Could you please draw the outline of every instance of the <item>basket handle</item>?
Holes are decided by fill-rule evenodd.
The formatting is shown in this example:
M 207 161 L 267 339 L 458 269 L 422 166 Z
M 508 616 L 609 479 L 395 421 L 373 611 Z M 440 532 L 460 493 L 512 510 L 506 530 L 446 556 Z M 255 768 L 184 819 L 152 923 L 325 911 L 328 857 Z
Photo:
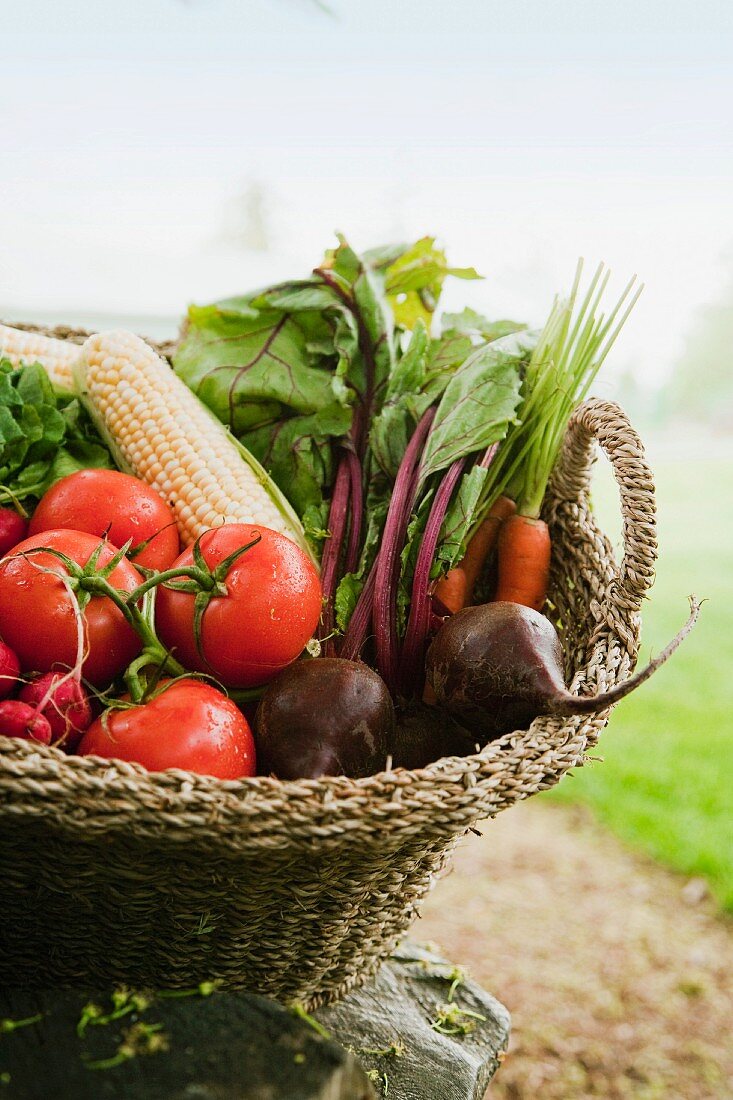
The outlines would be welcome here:
M 618 486 L 623 523 L 624 554 L 612 592 L 613 600 L 633 614 L 637 612 L 654 579 L 657 552 L 655 488 L 652 473 L 647 463 L 642 443 L 623 409 L 614 402 L 591 398 L 579 407 L 571 417 L 558 464 L 553 475 L 553 487 L 558 499 L 572 501 L 586 498 L 590 488 L 594 443 L 598 443 L 610 462 Z

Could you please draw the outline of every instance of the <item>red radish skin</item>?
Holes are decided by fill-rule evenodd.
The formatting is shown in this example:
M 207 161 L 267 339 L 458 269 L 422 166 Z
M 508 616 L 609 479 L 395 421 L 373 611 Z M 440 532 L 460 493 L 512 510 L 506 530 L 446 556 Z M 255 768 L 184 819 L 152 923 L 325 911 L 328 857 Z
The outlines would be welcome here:
M 0 641 L 0 699 L 5 698 L 13 692 L 17 686 L 18 680 L 20 673 L 20 663 L 18 658 L 14 651 L 8 646 L 4 642 Z
M 13 737 L 28 740 L 32 740 L 46 745 L 50 744 L 52 737 L 51 727 L 47 719 L 33 707 L 19 700 L 6 700 L 0 703 L 0 736 Z
M 4 556 L 26 537 L 28 530 L 28 521 L 19 514 L 15 509 L 0 507 L 0 557 Z
M 23 687 L 19 694 L 19 699 L 37 709 L 48 720 L 52 733 L 52 744 L 62 744 L 65 749 L 73 749 L 93 720 L 92 709 L 86 692 L 81 684 L 71 676 L 51 672 L 43 675 Z

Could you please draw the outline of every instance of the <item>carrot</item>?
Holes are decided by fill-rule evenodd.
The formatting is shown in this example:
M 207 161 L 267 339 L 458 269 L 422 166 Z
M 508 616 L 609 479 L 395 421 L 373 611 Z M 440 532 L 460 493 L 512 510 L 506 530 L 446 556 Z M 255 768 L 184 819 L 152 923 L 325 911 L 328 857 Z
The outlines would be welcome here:
M 472 602 L 474 588 L 489 555 L 495 544 L 502 524 L 516 512 L 516 505 L 508 496 L 500 496 L 493 504 L 486 517 L 476 530 L 467 545 L 463 560 L 436 583 L 434 594 L 451 613 L 455 613 Z
M 498 541 L 498 582 L 494 600 L 514 602 L 541 611 L 546 599 L 549 576 L 551 545 L 548 527 L 544 521 L 527 515 L 517 514 L 503 522 Z
M 449 570 L 447 574 L 436 583 L 434 594 L 447 611 L 454 613 L 466 606 L 467 580 L 466 572 L 461 563 Z

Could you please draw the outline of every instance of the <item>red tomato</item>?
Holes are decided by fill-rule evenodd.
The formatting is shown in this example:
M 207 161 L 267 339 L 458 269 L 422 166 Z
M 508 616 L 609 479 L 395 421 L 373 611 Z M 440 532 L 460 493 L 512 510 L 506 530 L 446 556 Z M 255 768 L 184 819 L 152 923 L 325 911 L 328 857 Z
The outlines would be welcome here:
M 202 655 L 197 649 L 194 634 L 194 594 L 159 586 L 156 598 L 156 624 L 160 638 L 185 667 L 213 674 L 227 687 L 250 687 L 266 683 L 299 655 L 316 628 L 322 608 L 322 592 L 317 572 L 309 558 L 294 542 L 269 528 L 239 524 L 228 524 L 204 533 L 200 545 L 205 561 L 213 569 L 238 548 L 261 536 L 261 541 L 243 554 L 230 568 L 225 581 L 229 595 L 212 597 L 202 616 Z M 193 555 L 190 547 L 178 559 L 175 565 L 192 565 Z
M 137 762 L 152 772 L 175 768 L 223 779 L 234 779 L 255 774 L 255 745 L 249 725 L 234 703 L 210 684 L 194 679 L 168 681 L 166 689 L 145 704 L 130 709 L 110 710 L 90 727 L 79 744 L 78 753 Z
M 4 556 L 18 543 L 25 538 L 28 530 L 28 521 L 21 516 L 15 509 L 11 508 L 0 507 L 0 557 Z
M 127 474 L 105 469 L 81 470 L 63 478 L 50 488 L 41 500 L 32 517 L 29 530 L 31 536 L 44 531 L 63 528 L 86 532 L 99 536 L 106 534 L 113 545 L 120 547 L 133 540 L 129 556 L 134 564 L 160 571 L 169 567 L 180 552 L 179 536 L 173 513 L 162 497 L 144 482 Z M 135 548 L 149 539 L 148 545 L 136 555 Z
M 17 655 L 24 671 L 46 672 L 58 667 L 67 669 L 75 666 L 77 651 L 77 628 L 75 610 L 66 587 L 59 578 L 67 573 L 60 560 L 49 554 L 38 553 L 26 558 L 20 555 L 36 547 L 47 547 L 58 550 L 83 567 L 101 541 L 93 535 L 69 530 L 42 532 L 20 543 L 11 554 L 0 561 L 0 634 Z M 141 642 L 118 609 L 107 597 L 93 595 L 83 612 L 86 657 L 82 667 L 83 675 L 96 686 L 107 686 L 141 650 Z M 120 590 L 130 591 L 142 581 L 141 574 L 124 558 L 107 580 Z M 107 542 L 100 555 L 99 564 L 104 566 L 115 554 L 115 547 Z

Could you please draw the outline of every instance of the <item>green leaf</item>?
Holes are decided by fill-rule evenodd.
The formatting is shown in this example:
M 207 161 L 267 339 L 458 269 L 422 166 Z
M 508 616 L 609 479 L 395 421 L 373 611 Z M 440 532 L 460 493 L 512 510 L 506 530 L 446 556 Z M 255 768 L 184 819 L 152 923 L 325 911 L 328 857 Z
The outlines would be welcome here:
M 309 347 L 313 341 L 325 338 L 331 329 L 317 313 L 290 314 L 271 309 L 257 310 L 245 302 L 242 308 L 218 306 L 191 307 L 184 337 L 174 357 L 174 367 L 177 373 L 211 410 L 238 435 L 291 413 L 310 414 L 344 397 L 334 391 L 332 371 L 324 368 L 322 357 L 314 356 Z
M 347 573 L 340 581 L 335 594 L 334 603 L 336 625 L 339 631 L 344 632 L 352 615 L 364 584 L 363 580 L 353 573 Z
M 477 348 L 455 373 L 444 390 L 424 453 L 421 471 L 423 480 L 439 470 L 447 468 L 456 459 L 482 450 L 503 438 L 514 419 L 520 396 L 521 372 L 531 352 L 530 342 L 515 335 Z
M 358 360 L 362 373 L 361 385 L 353 375 L 352 380 L 358 392 L 366 397 L 366 377 L 371 372 L 373 385 L 374 407 L 379 407 L 395 363 L 394 326 L 392 312 L 386 295 L 383 274 L 355 253 L 343 237 L 339 236 L 339 246 L 332 255 L 331 268 L 327 274 L 342 287 L 342 292 L 351 304 L 350 308 L 358 329 L 360 354 Z
M 309 507 L 319 505 L 323 498 L 324 486 L 330 485 L 334 473 L 331 441 L 346 434 L 350 428 L 352 412 L 349 408 L 335 403 L 314 414 L 281 419 L 276 422 L 243 434 L 240 440 L 256 457 L 274 480 L 283 490 L 300 515 Z
M 312 278 L 310 279 L 284 283 L 259 293 L 252 298 L 252 305 L 259 310 L 272 309 L 288 313 L 303 311 L 322 311 L 335 308 L 339 309 L 343 308 L 339 298 L 332 289 L 324 284 L 321 279 Z
M 327 501 L 323 500 L 316 504 L 307 506 L 302 515 L 301 520 L 306 538 L 313 547 L 317 549 L 329 536 L 328 523 L 329 506 Z
M 436 400 L 441 394 L 456 371 L 474 351 L 474 346 L 469 337 L 455 333 L 449 333 L 431 341 L 430 351 L 426 367 L 426 390 Z
M 32 497 L 39 497 L 60 478 L 82 468 L 110 465 L 109 454 L 99 441 L 88 417 L 77 400 L 68 394 L 56 394 L 44 369 L 39 364 L 31 364 L 14 371 L 6 361 L 0 364 L 0 500 L 22 500 Z
M 471 308 L 465 308 L 461 313 L 444 313 L 441 318 L 442 334 L 461 334 L 471 337 L 477 337 L 486 342 L 490 342 L 527 329 L 528 325 L 510 320 L 491 321 Z
M 17 395 L 21 402 L 38 407 L 45 405 L 55 407 L 55 399 L 53 387 L 45 370 L 40 364 L 34 363 L 26 366 L 19 370 L 16 385 Z
M 46 482 L 43 492 L 57 481 L 66 476 L 83 469 L 98 468 L 108 469 L 113 468 L 109 454 L 101 444 L 95 444 L 80 440 L 72 440 L 67 442 L 66 446 L 57 452 L 46 475 Z
M 369 442 L 373 454 L 382 469 L 390 478 L 394 479 L 410 438 L 419 419 L 434 400 L 432 394 L 423 392 L 427 379 L 427 363 L 429 348 L 428 333 L 422 321 L 418 321 L 407 350 L 392 372 L 388 381 L 385 399 L 380 412 L 372 421 Z
M 211 306 L 190 308 L 184 337 L 174 357 L 174 368 L 186 383 L 258 458 L 300 514 L 315 507 L 320 515 L 334 473 L 333 443 L 350 432 L 354 403 L 366 390 L 366 370 L 359 341 L 377 333 L 381 349 L 373 353 L 382 370 L 387 340 L 379 297 L 360 258 L 342 240 L 328 269 L 303 280 L 295 280 Z
M 436 555 L 436 562 L 440 563 L 440 568 L 436 569 L 436 573 L 445 571 L 453 566 L 465 553 L 465 546 L 481 497 L 482 490 L 487 480 L 488 468 L 476 465 L 472 469 L 463 475 L 446 514 L 441 530 Z
M 449 267 L 443 250 L 435 247 L 435 238 L 424 237 L 393 259 L 385 271 L 385 289 L 393 308 L 396 324 L 412 329 L 417 320 L 422 319 L 429 327 L 431 317 L 437 306 L 442 290 L 443 282 L 448 275 L 464 279 L 478 279 L 482 277 L 472 268 Z

